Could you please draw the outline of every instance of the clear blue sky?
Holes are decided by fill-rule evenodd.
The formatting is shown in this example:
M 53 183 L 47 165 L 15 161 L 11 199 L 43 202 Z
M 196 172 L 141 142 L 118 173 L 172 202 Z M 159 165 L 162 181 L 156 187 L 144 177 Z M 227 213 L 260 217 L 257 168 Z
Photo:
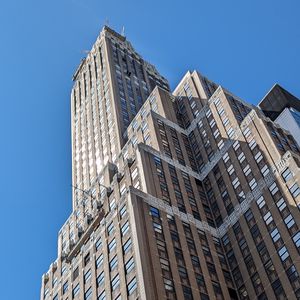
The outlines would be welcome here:
M 168 77 L 173 88 L 187 69 L 197 69 L 242 98 L 256 104 L 276 81 L 296 95 L 300 96 L 299 72 L 300 68 L 300 0 L 203 1 L 155 0 L 151 1 L 55 0 L 2 0 L 0 6 L 0 132 L 1 136 L 0 167 L 1 206 L 0 210 L 1 240 L 0 298 L 4 300 L 30 300 L 39 299 L 41 276 L 56 257 L 57 245 L 57 232 L 71 211 L 70 106 L 69 96 L 72 84 L 71 77 L 83 55 L 83 51 L 90 48 L 106 19 L 113 28 L 120 30 L 125 25 L 127 37 L 144 58 L 155 64 L 163 75 Z

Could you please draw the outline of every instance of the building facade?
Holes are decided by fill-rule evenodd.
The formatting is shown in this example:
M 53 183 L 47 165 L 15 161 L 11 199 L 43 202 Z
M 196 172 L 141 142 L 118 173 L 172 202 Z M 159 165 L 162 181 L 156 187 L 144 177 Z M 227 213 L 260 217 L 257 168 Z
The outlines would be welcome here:
M 195 71 L 187 72 L 172 94 L 167 81 L 153 66 L 143 60 L 126 39 L 105 26 L 88 56 L 80 65 L 73 78 L 74 84 L 71 96 L 72 118 L 72 143 L 73 211 L 58 234 L 58 257 L 42 277 L 41 300 L 172 299 L 300 299 L 300 189 L 299 185 L 300 149 L 293 136 L 274 122 L 259 108 L 245 102 Z

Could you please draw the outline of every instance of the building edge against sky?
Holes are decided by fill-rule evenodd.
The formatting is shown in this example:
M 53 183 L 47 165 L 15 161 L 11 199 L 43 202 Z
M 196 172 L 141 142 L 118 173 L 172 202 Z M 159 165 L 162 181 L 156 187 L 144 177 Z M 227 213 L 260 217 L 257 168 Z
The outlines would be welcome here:
M 257 107 L 248 104 L 195 71 L 187 72 L 172 94 L 166 79 L 158 73 L 155 67 L 143 60 L 126 39 L 108 27 L 104 27 L 87 57 L 81 63 L 73 77 L 74 83 L 71 95 L 73 211 L 58 234 L 58 257 L 42 277 L 41 299 L 59 300 L 82 299 L 252 299 L 300 299 L 299 261 L 300 231 L 299 147 L 295 140 L 299 138 L 299 132 L 291 130 L 295 138 L 286 130 L 291 123 L 278 118 L 285 109 L 298 110 L 299 100 L 277 85 L 268 94 Z M 274 118 L 266 112 L 265 101 L 276 101 L 279 93 L 288 100 Z

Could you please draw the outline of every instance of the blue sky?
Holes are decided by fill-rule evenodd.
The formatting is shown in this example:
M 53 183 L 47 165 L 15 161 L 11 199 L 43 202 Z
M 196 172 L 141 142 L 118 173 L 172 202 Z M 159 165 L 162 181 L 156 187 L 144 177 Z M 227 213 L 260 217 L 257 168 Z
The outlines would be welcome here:
M 145 59 L 155 64 L 163 75 L 169 79 L 172 89 L 188 69 L 197 69 L 211 79 L 221 84 L 242 98 L 256 104 L 276 81 L 296 95 L 300 96 L 299 72 L 300 68 L 300 4 L 299 0 L 203 1 L 178 0 L 149 1 L 55 0 L 50 1 L 34 0 L 2 0 L 0 4 L 0 134 L 2 142 L 0 149 L 0 177 L 1 197 L 0 224 L 2 229 L 0 255 L 1 262 L 0 281 L 1 300 L 28 300 L 39 299 L 41 276 L 56 257 L 57 245 L 57 232 L 70 213 L 71 205 L 70 91 L 72 86 L 71 77 L 86 49 L 90 49 L 106 19 L 119 32 L 124 24 L 128 38 Z

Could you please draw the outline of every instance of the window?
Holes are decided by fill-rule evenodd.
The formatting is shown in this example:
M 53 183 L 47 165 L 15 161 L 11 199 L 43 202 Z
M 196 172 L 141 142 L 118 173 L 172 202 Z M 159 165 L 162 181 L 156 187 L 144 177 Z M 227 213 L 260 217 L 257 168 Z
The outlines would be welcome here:
M 239 141 L 235 141 L 232 146 L 235 151 L 240 148 L 240 142 Z
M 152 222 L 153 224 L 154 231 L 159 232 L 157 233 L 162 233 L 162 228 L 161 224 L 160 224 L 156 222 Z
M 116 206 L 116 201 L 114 198 L 110 200 L 109 205 L 110 211 L 114 209 Z
M 99 238 L 98 239 L 95 244 L 96 250 L 97 252 L 98 248 L 99 250 L 102 245 L 102 242 L 101 237 Z
M 132 180 L 134 180 L 138 175 L 138 171 L 137 166 L 132 172 L 132 174 L 131 172 Z
M 112 279 L 111 284 L 112 291 L 116 290 L 120 283 L 120 281 L 119 274 L 118 274 Z
M 150 216 L 151 214 L 154 218 L 155 217 L 159 218 L 160 217 L 159 210 L 157 208 L 150 206 Z
M 57 283 L 57 279 L 58 281 L 57 277 L 54 277 L 52 281 L 52 287 L 55 287 Z
M 99 256 L 96 260 L 96 268 L 98 268 L 102 265 L 103 261 L 103 254 L 99 255 Z
M 173 291 L 174 289 L 173 281 L 168 279 L 164 278 L 164 285 L 166 290 L 169 291 Z
M 254 177 L 249 183 L 249 185 L 252 191 L 257 185 L 257 183 Z
M 265 201 L 263 197 L 262 195 L 259 199 L 258 198 L 256 202 L 257 204 L 260 209 L 265 205 Z
M 121 196 L 125 194 L 126 190 L 126 185 L 124 184 L 125 185 L 121 186 L 120 190 L 120 194 Z
M 275 195 L 279 189 L 278 188 L 275 182 L 269 187 L 269 189 L 272 195 Z
M 122 237 L 128 232 L 129 228 L 129 223 L 127 220 L 126 223 L 123 224 L 121 228 L 121 233 Z
M 105 292 L 104 290 L 100 295 L 99 295 L 97 300 L 105 300 L 106 299 Z
M 252 139 L 250 143 L 249 141 L 249 146 L 252 151 L 256 146 L 257 144 L 255 140 L 253 138 L 253 141 Z
M 275 228 L 270 234 L 274 242 L 277 242 L 280 238 L 280 234 L 277 228 Z
M 117 267 L 118 263 L 117 255 L 116 255 L 110 260 L 109 265 L 110 271 L 112 271 Z
M 84 258 L 84 264 L 85 266 L 89 263 L 90 259 L 90 253 L 88 253 Z
M 223 156 L 223 160 L 225 164 L 229 159 L 230 159 L 228 153 L 227 153 Z
M 79 282 L 73 289 L 72 293 L 73 297 L 74 298 L 78 295 L 80 290 L 80 287 Z
M 261 172 L 264 177 L 270 172 L 270 171 L 267 165 L 265 165 L 262 169 L 261 167 Z
M 237 177 L 232 181 L 232 184 L 235 190 L 236 188 L 237 190 L 237 188 L 240 184 L 240 183 Z
M 286 223 L 287 228 L 291 228 L 295 223 L 295 222 L 291 214 L 290 214 L 284 219 L 285 225 Z
M 108 245 L 108 251 L 109 253 L 113 251 L 114 250 L 116 246 L 116 242 L 115 237 Z
M 290 170 L 289 169 L 288 167 L 287 169 L 282 172 L 282 174 L 281 174 L 285 182 L 286 182 L 292 178 L 292 174 Z
M 78 277 L 79 273 L 79 268 L 77 267 L 73 272 L 73 281 Z
M 107 230 L 108 236 L 110 236 L 114 231 L 114 226 L 113 221 L 108 225 Z
M 280 250 L 279 248 L 278 254 L 283 262 L 284 261 L 289 257 L 289 255 L 288 251 L 285 246 L 283 246 Z
M 65 294 L 68 290 L 68 281 L 64 283 L 63 286 L 63 294 Z
M 290 191 L 293 197 L 296 198 L 300 193 L 300 189 L 297 183 L 296 183 L 290 187 L 289 188 Z
M 91 277 L 91 269 L 89 269 L 86 273 L 85 271 L 84 278 L 84 283 L 86 283 Z
M 104 283 L 105 276 L 104 275 L 104 271 L 103 271 L 98 275 L 97 280 L 97 287 L 98 287 Z
M 88 300 L 92 298 L 92 288 L 91 287 L 85 292 L 84 296 L 84 300 Z
M 131 249 L 132 241 L 131 243 L 131 238 L 129 238 L 125 243 L 123 246 L 123 253 L 125 254 Z
M 286 204 L 283 198 L 282 198 L 276 203 L 278 204 L 276 204 L 280 212 L 281 211 L 286 207 Z
M 263 158 L 262 153 L 259 151 L 254 157 L 257 162 L 257 163 L 261 161 Z
M 119 214 L 120 212 L 120 218 L 122 219 L 124 216 L 126 212 L 126 205 L 123 205 L 122 209 L 121 207 Z
M 245 155 L 242 151 L 238 156 L 238 160 L 240 161 L 241 164 L 245 159 Z
M 57 293 L 53 299 L 54 300 L 59 300 L 58 295 Z
M 193 299 L 192 292 L 191 288 L 187 287 L 183 285 L 182 287 L 184 296 L 184 299 L 188 300 L 192 300 Z
M 249 165 L 249 163 L 243 170 L 243 171 L 245 175 L 246 176 L 247 176 L 251 173 L 251 169 Z
M 293 240 L 297 248 L 298 247 L 299 249 L 300 245 L 300 231 L 293 236 Z
M 135 265 L 134 263 L 134 259 L 132 256 L 125 264 L 125 271 L 127 275 L 132 269 L 133 269 Z
M 135 277 L 128 283 L 127 288 L 128 295 L 131 295 L 135 290 L 137 286 L 137 284 L 136 277 Z
M 264 216 L 263 218 L 267 226 L 269 224 L 273 221 L 273 218 L 270 212 L 267 212 Z

